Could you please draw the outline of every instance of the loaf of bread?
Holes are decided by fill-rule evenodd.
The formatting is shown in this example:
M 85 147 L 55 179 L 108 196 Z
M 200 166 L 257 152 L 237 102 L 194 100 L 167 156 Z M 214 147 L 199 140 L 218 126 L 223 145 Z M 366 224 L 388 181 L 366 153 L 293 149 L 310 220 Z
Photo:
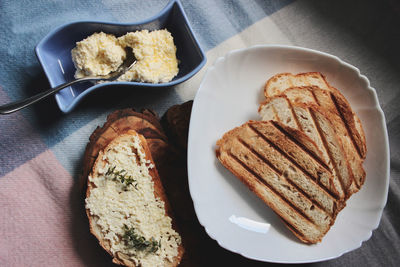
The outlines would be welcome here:
M 86 202 L 86 212 L 89 219 L 91 233 L 98 239 L 100 244 L 113 258 L 114 263 L 130 266 L 178 266 L 184 251 L 181 239 L 176 227 L 173 215 L 145 138 L 132 129 L 126 132 L 120 133 L 99 152 L 87 180 Z
M 333 195 L 330 186 L 333 178 L 332 174 L 320 157 L 321 153 L 314 142 L 302 132 L 275 121 L 250 121 L 228 132 L 217 142 L 216 155 L 220 162 L 255 193 L 259 197 L 277 214 L 294 234 L 305 243 L 318 243 L 334 223 L 338 211 L 342 209 L 345 203 Z

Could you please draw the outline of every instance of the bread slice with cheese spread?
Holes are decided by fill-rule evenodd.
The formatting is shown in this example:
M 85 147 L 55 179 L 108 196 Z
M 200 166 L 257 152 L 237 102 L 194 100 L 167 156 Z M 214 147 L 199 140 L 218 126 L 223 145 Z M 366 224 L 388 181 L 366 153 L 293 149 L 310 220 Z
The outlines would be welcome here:
M 332 174 L 320 157 L 321 153 L 314 142 L 302 132 L 275 121 L 250 121 L 226 133 L 217 143 L 216 155 L 219 161 L 270 207 L 285 223 L 292 232 L 302 241 L 306 243 L 319 243 L 335 221 L 338 211 L 342 209 L 345 203 L 333 195 L 328 187 L 332 180 Z
M 86 211 L 90 224 L 90 231 L 98 239 L 100 244 L 113 258 L 114 263 L 129 266 L 177 266 L 182 258 L 184 251 L 181 239 L 176 227 L 172 212 L 152 158 L 145 138 L 132 129 L 115 137 L 107 146 L 100 150 L 87 180 L 86 205 Z

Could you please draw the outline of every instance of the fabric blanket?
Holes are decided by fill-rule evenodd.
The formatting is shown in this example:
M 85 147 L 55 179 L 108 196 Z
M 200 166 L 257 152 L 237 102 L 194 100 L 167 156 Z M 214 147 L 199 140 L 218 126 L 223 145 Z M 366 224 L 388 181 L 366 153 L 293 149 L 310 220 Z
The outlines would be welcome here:
M 391 176 L 388 200 L 379 227 L 360 248 L 335 259 L 313 264 L 323 266 L 396 266 L 400 261 L 400 234 L 398 228 L 400 224 L 400 75 L 400 36 L 398 28 L 400 24 L 400 6 L 395 0 L 375 1 L 327 1 L 307 0 L 303 1 L 243 0 L 181 0 L 183 7 L 198 39 L 207 56 L 207 64 L 199 73 L 183 84 L 158 92 L 123 90 L 91 94 L 69 114 L 63 114 L 52 97 L 19 112 L 0 117 L 0 266 L 112 266 L 110 257 L 102 250 L 88 230 L 88 224 L 77 182 L 84 150 L 90 135 L 97 126 L 103 124 L 107 115 L 114 110 L 129 107 L 154 109 L 160 116 L 171 106 L 193 99 L 206 70 L 219 57 L 234 49 L 247 47 L 257 44 L 281 44 L 302 46 L 333 54 L 359 68 L 362 74 L 366 75 L 377 92 L 380 104 L 385 113 L 391 148 Z M 55 1 L 47 0 L 36 1 L 4 0 L 0 4 L 1 9 L 0 22 L 0 104 L 24 98 L 49 88 L 47 79 L 34 53 L 34 47 L 46 34 L 59 25 L 80 20 L 101 20 L 113 22 L 136 22 L 157 14 L 169 0 L 130 1 L 118 0 Z M 230 266 L 260 266 L 269 264 L 250 260 L 229 252 L 212 256 L 221 259 L 213 262 Z

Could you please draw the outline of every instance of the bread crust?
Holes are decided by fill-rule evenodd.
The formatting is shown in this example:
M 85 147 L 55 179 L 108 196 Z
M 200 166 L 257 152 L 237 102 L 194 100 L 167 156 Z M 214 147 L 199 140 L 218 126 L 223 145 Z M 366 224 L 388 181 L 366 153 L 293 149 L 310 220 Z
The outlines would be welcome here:
M 85 153 L 83 163 L 83 172 L 81 178 L 81 182 L 86 186 L 83 186 L 86 198 L 90 196 L 90 192 L 95 185 L 87 179 L 90 172 L 96 169 L 96 165 L 101 163 L 101 157 L 106 149 L 117 139 L 127 135 L 137 134 L 141 140 L 142 148 L 147 158 L 155 165 L 152 155 L 153 153 L 157 155 L 157 150 L 162 144 L 166 144 L 166 137 L 159 122 L 157 115 L 150 110 L 144 110 L 140 113 L 130 109 L 116 110 L 108 116 L 105 124 L 101 127 L 97 127 L 90 137 Z M 86 209 L 86 213 L 88 217 L 89 221 L 90 232 L 97 238 L 101 246 L 113 257 L 112 261 L 117 264 L 128 266 L 135 266 L 134 262 L 130 261 L 126 256 L 118 252 L 113 256 L 110 250 L 110 244 L 101 236 L 101 232 L 96 227 L 96 217 L 90 215 L 90 211 Z M 148 169 L 154 183 L 154 194 L 162 200 L 165 204 L 165 214 L 172 218 L 172 228 L 179 233 L 179 231 L 172 209 L 168 200 L 161 180 L 156 167 Z M 184 254 L 184 247 L 182 242 L 178 248 L 178 253 L 173 262 L 166 262 L 166 266 L 178 266 Z

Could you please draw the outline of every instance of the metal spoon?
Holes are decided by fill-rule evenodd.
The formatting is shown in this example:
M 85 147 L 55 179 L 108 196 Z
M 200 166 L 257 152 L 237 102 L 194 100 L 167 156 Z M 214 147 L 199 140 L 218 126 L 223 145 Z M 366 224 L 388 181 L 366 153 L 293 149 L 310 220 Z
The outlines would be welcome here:
M 125 60 L 121 66 L 115 71 L 107 75 L 99 76 L 89 76 L 81 78 L 65 83 L 33 96 L 26 99 L 21 100 L 13 102 L 0 106 L 0 114 L 4 115 L 12 113 L 24 108 L 41 100 L 46 97 L 54 94 L 65 88 L 74 84 L 86 81 L 114 81 L 131 68 L 136 64 L 136 60 L 132 53 L 131 49 L 127 49 L 127 56 Z

